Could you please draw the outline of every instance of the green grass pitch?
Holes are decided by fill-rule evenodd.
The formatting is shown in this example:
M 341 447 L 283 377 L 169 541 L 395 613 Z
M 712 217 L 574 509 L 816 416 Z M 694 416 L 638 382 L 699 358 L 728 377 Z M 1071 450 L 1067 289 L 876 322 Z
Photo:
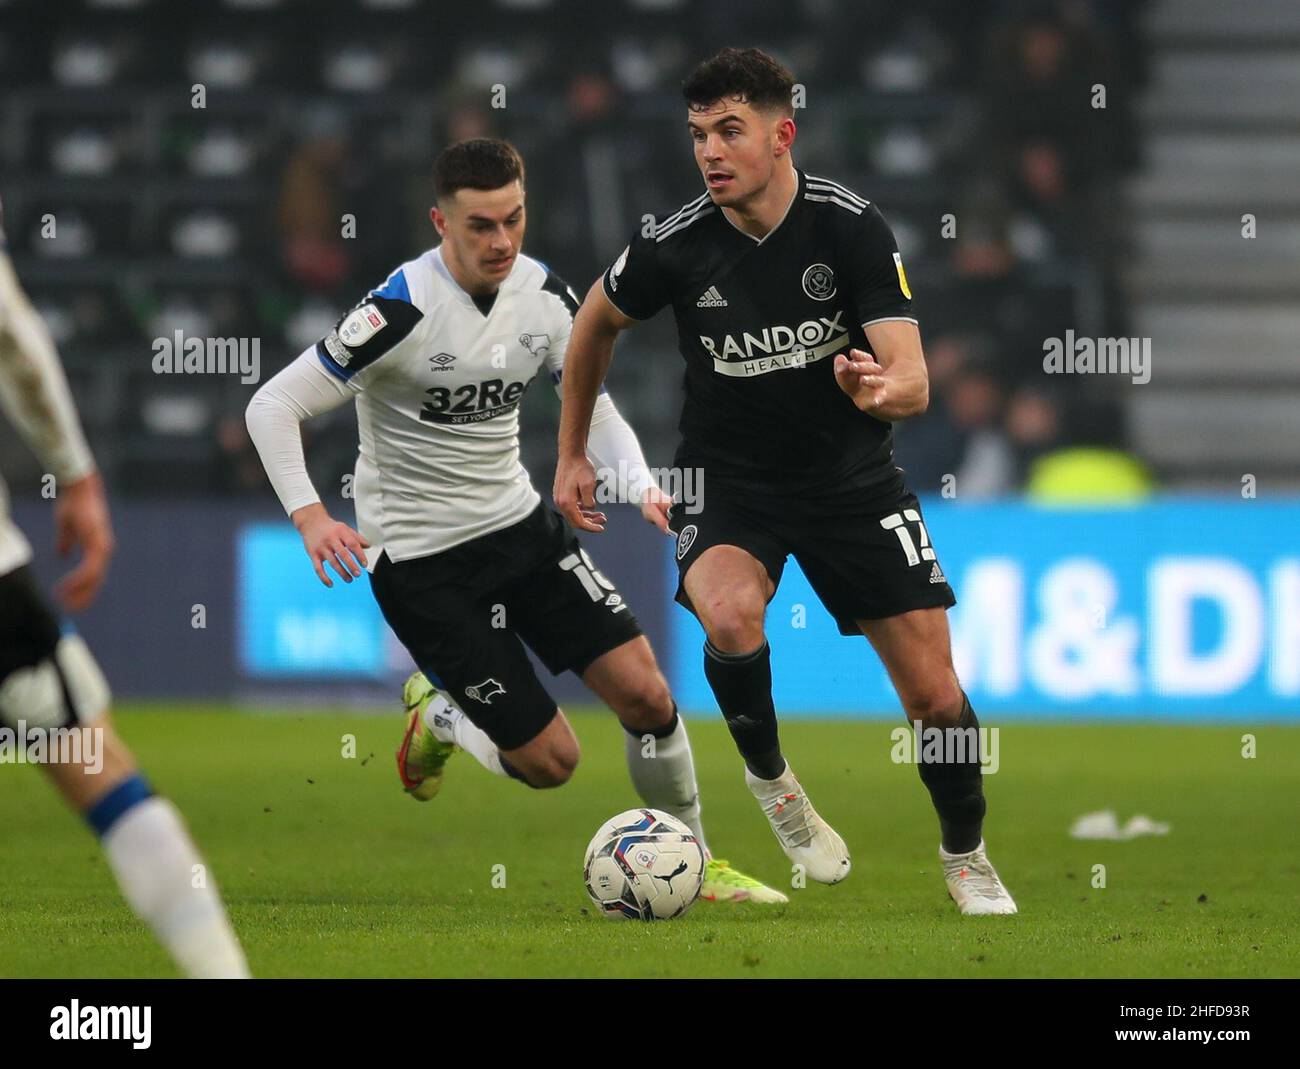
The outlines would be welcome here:
M 585 711 L 571 715 L 585 751 L 574 781 L 557 791 L 535 792 L 488 774 L 463 753 L 452 760 L 441 796 L 422 805 L 401 794 L 392 764 L 401 718 L 342 713 L 257 715 L 209 707 L 122 707 L 117 723 L 157 789 L 178 803 L 213 871 L 257 976 L 742 976 L 1031 977 L 1294 976 L 1300 951 L 1297 929 L 1296 785 L 1300 782 L 1300 727 L 1002 724 L 999 772 L 987 779 L 989 852 L 1021 908 L 1018 918 L 962 918 L 948 900 L 937 864 L 935 819 L 914 767 L 891 764 L 888 722 L 794 722 L 783 723 L 783 747 L 820 810 L 845 837 L 855 861 L 852 875 L 839 886 L 793 890 L 787 907 L 699 903 L 680 921 L 650 925 L 606 921 L 591 910 L 579 874 L 583 850 L 601 821 L 638 803 L 625 774 L 620 730 L 611 716 Z M 175 976 L 171 962 L 122 902 L 92 836 L 33 768 L 0 764 L 0 975 L 11 977 Z M 738 759 L 721 721 L 698 715 L 690 721 L 710 842 L 715 852 L 774 885 L 789 887 L 790 868 L 744 784 Z M 1075 816 L 1103 807 L 1171 822 L 1171 835 L 1123 842 L 1073 842 L 1066 833 Z M 1255 733 L 1259 755 L 1243 759 L 1241 735 Z M 341 756 L 348 733 L 356 737 L 356 758 Z M 1105 865 L 1105 888 L 1093 887 L 1096 865 Z

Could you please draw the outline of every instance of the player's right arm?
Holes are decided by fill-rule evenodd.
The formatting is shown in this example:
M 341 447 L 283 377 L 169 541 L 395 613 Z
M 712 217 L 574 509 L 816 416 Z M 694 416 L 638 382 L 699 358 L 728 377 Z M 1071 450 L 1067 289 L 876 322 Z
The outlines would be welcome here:
M 655 235 L 638 234 L 609 269 L 593 284 L 575 318 L 566 354 L 558 448 L 558 460 L 553 495 L 557 507 L 575 529 L 597 532 L 604 528 L 583 512 L 594 512 L 595 470 L 586 453 L 595 401 L 611 362 L 618 334 L 642 319 L 647 319 L 669 302 L 668 289 L 658 262 Z
M 385 295 L 407 287 L 401 271 L 390 277 L 387 289 L 373 293 L 343 317 L 332 332 L 259 388 L 246 409 L 246 425 L 279 500 L 300 534 L 319 580 L 328 587 L 334 586 L 326 570 L 327 563 L 348 584 L 367 566 L 365 550 L 371 544 L 353 528 L 329 515 L 307 473 L 300 426 L 305 420 L 340 407 L 358 396 L 377 372 L 376 363 L 409 339 L 423 316 L 410 300 Z
M 246 426 L 270 480 L 284 508 L 302 538 L 305 549 L 321 582 L 331 588 L 333 584 L 325 568 L 327 562 L 346 583 L 361 574 L 358 564 L 364 568 L 367 543 L 358 532 L 329 515 L 307 473 L 300 423 L 335 409 L 354 399 L 353 391 L 320 367 L 314 345 L 258 389 L 246 409 Z

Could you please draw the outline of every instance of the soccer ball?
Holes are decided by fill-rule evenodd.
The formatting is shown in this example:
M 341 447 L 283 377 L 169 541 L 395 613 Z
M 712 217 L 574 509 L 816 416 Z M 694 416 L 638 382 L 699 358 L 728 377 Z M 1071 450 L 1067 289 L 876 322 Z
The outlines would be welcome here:
M 663 811 L 644 808 L 625 811 L 604 823 L 588 845 L 584 862 L 584 880 L 590 897 L 604 915 L 611 918 L 651 921 L 678 918 L 694 903 L 700 892 L 705 864 L 702 847 L 688 825 Z

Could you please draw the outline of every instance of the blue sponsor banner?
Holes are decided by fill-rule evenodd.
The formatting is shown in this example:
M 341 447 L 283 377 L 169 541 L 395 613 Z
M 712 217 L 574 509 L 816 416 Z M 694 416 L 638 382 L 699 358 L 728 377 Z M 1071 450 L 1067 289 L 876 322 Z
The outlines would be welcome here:
M 330 571 L 334 586 L 328 589 L 317 579 L 304 552 L 300 536 L 292 527 L 281 523 L 251 525 L 239 529 L 237 571 L 240 671 L 256 677 L 381 677 L 388 671 L 395 642 L 372 595 L 368 578 L 364 575 L 349 584 Z
M 392 689 L 415 665 L 384 620 L 365 576 L 346 584 L 330 570 L 334 586 L 326 589 L 316 577 L 296 531 L 284 521 L 250 523 L 224 515 L 214 522 L 229 525 L 222 542 L 236 546 L 233 558 L 235 611 L 220 616 L 236 620 L 233 664 L 242 683 L 286 685 L 297 694 L 310 694 L 315 683 L 328 694 L 344 683 L 354 684 L 353 693 L 374 687 L 379 700 L 391 700 Z M 582 540 L 601 568 L 635 609 L 638 621 L 657 649 L 665 647 L 667 597 L 659 568 L 644 566 L 647 559 L 656 562 L 667 539 L 634 509 L 612 510 L 607 533 Z M 570 672 L 555 677 L 530 654 L 541 682 L 560 704 L 596 704 L 599 700 Z M 232 686 L 229 671 L 220 680 L 221 687 Z
M 959 602 L 949 613 L 957 671 L 976 709 L 1000 715 L 1243 719 L 1300 717 L 1300 504 L 1245 500 L 1162 502 L 1119 509 L 1047 508 L 1018 503 L 967 505 L 932 498 L 922 503 L 928 535 Z M 902 709 L 882 667 L 864 638 L 842 637 L 791 557 L 767 617 L 776 704 L 780 715 L 895 716 Z M 702 669 L 702 631 L 693 617 L 679 607 L 672 615 L 670 647 L 674 691 L 683 708 L 717 710 Z M 926 543 L 916 523 L 898 529 L 900 567 Z M 669 553 L 664 565 L 674 585 L 677 571 Z M 921 558 L 913 567 L 933 569 L 933 562 Z

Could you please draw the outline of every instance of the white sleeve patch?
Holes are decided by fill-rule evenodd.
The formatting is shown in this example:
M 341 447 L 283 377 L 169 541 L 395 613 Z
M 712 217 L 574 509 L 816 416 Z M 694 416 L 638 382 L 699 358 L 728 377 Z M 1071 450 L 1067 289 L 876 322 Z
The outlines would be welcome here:
M 365 343 L 387 324 L 387 321 L 374 303 L 365 303 L 350 313 L 339 326 L 337 333 L 343 344 L 349 348 L 357 348 Z

